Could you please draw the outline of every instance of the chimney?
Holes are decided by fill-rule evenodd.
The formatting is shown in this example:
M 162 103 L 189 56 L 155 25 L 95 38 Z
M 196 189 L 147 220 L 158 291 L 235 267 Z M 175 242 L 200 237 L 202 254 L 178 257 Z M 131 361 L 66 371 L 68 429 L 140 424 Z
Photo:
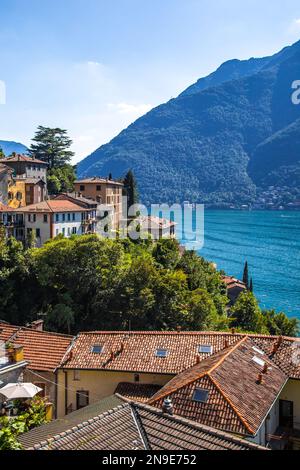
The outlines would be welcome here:
M 181 333 L 182 329 L 181 326 L 177 326 L 176 329 L 177 333 Z
M 268 368 L 269 369 L 267 364 L 265 362 L 265 365 L 264 365 L 262 373 L 265 374 L 269 373 L 268 372 Z
M 122 353 L 124 350 L 124 344 L 122 341 L 120 349 L 120 353 Z
M 163 402 L 162 409 L 163 413 L 168 414 L 172 416 L 173 414 L 173 407 L 171 399 L 168 397 L 166 398 L 165 398 Z
M 40 320 L 33 321 L 29 326 L 29 328 L 30 328 L 36 331 L 43 331 L 44 321 L 40 319 Z
M 196 358 L 196 364 L 200 364 L 201 360 L 200 359 L 200 355 L 197 355 Z
M 258 374 L 258 378 L 257 382 L 259 385 L 263 384 L 263 374 L 261 373 Z
M 232 327 L 231 332 L 233 335 L 236 333 L 236 329 L 234 328 L 233 329 Z

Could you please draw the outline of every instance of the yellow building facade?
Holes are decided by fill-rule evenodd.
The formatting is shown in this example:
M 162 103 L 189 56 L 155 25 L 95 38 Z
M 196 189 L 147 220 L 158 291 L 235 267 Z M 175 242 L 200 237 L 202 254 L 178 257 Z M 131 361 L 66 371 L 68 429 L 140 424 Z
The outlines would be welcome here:
M 80 398 L 88 397 L 85 405 L 94 403 L 104 398 L 113 395 L 119 383 L 123 382 L 136 383 L 136 379 L 138 374 L 140 384 L 152 384 L 162 386 L 169 382 L 173 375 L 159 374 L 148 374 L 146 373 L 136 374 L 132 372 L 107 371 L 97 370 L 60 369 L 57 372 L 57 417 L 59 418 L 64 416 L 70 412 L 80 408 L 83 403 L 79 403 Z
M 14 209 L 26 206 L 26 188 L 25 179 L 24 181 L 20 180 L 14 180 L 9 184 L 8 191 L 8 206 Z

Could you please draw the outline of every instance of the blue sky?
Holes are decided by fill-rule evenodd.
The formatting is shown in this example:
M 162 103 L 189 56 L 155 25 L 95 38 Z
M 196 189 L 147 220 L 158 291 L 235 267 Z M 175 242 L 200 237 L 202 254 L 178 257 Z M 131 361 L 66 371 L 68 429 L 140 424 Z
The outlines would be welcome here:
M 151 108 L 177 95 L 185 88 L 229 59 L 269 55 L 300 39 L 300 0 L 216 0 L 0 0 L 0 59 L 0 79 L 6 83 L 6 105 L 0 105 L 0 140 L 14 140 L 29 144 L 36 128 L 39 124 L 66 128 L 74 142 L 73 148 L 76 153 L 75 161 L 79 160 L 113 137 L 138 117 Z

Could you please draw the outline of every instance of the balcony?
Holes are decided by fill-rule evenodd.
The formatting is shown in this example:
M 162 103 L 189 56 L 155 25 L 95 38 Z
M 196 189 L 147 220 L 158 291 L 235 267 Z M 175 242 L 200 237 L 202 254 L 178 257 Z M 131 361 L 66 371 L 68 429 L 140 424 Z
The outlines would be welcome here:
M 274 435 L 267 435 L 269 446 L 272 450 L 300 450 L 300 423 L 294 423 L 295 428 L 278 427 Z

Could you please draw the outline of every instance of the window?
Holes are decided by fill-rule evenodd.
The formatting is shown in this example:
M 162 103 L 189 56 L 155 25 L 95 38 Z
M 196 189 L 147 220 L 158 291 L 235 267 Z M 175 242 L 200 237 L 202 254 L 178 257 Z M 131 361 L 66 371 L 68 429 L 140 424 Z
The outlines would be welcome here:
M 73 213 L 72 216 L 72 220 L 75 221 L 75 213 Z
M 89 405 L 89 391 L 80 390 L 76 392 L 76 401 L 77 409 L 79 409 L 84 408 L 84 407 Z
M 93 345 L 91 349 L 91 352 L 95 354 L 100 354 L 102 353 L 104 348 L 103 347 L 102 345 Z
M 21 192 L 17 192 L 16 195 L 16 199 L 19 201 L 23 200 L 22 199 L 22 193 Z
M 57 223 L 58 221 L 59 223 L 59 214 L 56 214 L 55 218 Z
M 256 356 L 255 355 L 252 359 L 252 361 L 259 365 L 263 367 L 265 366 L 265 361 L 264 361 Z
M 213 347 L 210 345 L 200 345 L 198 349 L 198 351 L 199 353 L 212 354 L 213 350 Z
M 157 349 L 156 352 L 156 357 L 165 358 L 167 357 L 168 353 L 169 352 L 165 349 Z
M 36 214 L 33 214 L 33 222 L 36 222 Z
M 62 214 L 62 220 L 64 223 L 65 219 L 65 214 Z
M 251 348 L 256 352 L 261 355 L 264 355 L 264 352 L 258 348 L 254 346 Z
M 67 216 L 68 217 L 68 221 L 71 221 L 71 215 L 69 212 Z
M 73 380 L 76 381 L 80 381 L 80 371 L 78 370 L 74 370 L 73 376 Z
M 12 192 L 8 192 L 8 198 L 9 200 L 13 200 L 13 193 Z
M 31 222 L 31 214 L 28 214 L 28 221 Z
M 36 237 L 39 238 L 40 238 L 41 234 L 40 235 L 40 230 L 38 227 L 36 230 Z
M 44 213 L 43 218 L 44 223 L 47 223 L 48 221 L 48 216 L 49 215 L 45 214 Z
M 193 394 L 193 396 L 192 400 L 196 402 L 202 403 L 206 403 L 208 399 L 209 393 L 209 391 L 204 389 L 196 388 Z
M 74 227 L 72 229 L 72 234 L 77 234 L 77 229 L 78 228 Z
M 65 234 L 65 226 L 64 228 L 63 226 L 62 231 L 63 237 Z
M 85 191 L 85 186 L 84 185 L 80 185 L 80 191 Z
M 101 191 L 101 185 L 97 185 L 96 188 L 97 191 Z

